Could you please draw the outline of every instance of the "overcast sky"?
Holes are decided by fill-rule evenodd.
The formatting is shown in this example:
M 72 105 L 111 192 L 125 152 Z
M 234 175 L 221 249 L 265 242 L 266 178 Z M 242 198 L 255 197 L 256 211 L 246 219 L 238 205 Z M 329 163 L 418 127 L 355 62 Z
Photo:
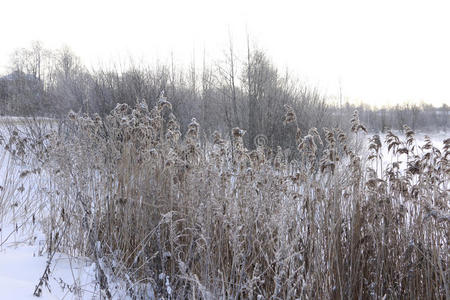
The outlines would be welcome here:
M 126 59 L 131 56 L 151 62 L 168 60 L 172 51 L 177 63 L 188 64 L 194 51 L 200 63 L 204 48 L 209 59 L 221 59 L 228 43 L 230 32 L 237 51 L 245 49 L 247 31 L 252 40 L 271 57 L 274 63 L 282 69 L 286 68 L 331 96 L 338 95 L 340 85 L 344 96 L 354 102 L 362 101 L 374 105 L 401 103 L 407 101 L 431 103 L 435 105 L 450 104 L 450 5 L 443 1 L 398 1 L 394 0 L 361 1 L 316 0 L 304 1 L 245 1 L 241 0 L 213 1 L 146 1 L 128 0 L 124 1 L 102 0 L 3 0 L 0 5 L 0 67 L 7 65 L 10 53 L 16 48 L 29 47 L 32 40 L 41 40 L 46 48 L 58 48 L 66 44 L 89 65 Z

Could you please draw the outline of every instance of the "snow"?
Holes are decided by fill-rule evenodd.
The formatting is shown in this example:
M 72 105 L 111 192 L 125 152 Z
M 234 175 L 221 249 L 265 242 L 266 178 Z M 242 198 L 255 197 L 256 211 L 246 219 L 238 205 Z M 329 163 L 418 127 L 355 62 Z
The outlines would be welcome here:
M 24 246 L 24 247 L 10 249 L 1 253 L 0 258 L 0 290 L 5 299 L 33 299 L 33 292 L 32 288 L 38 281 L 39 276 L 42 269 L 41 266 L 45 266 L 45 258 L 39 258 L 33 257 L 32 253 L 34 249 L 31 247 Z
M 40 251 L 36 245 L 19 244 L 8 248 L 0 253 L 0 290 L 2 299 L 37 299 L 33 295 L 34 290 L 45 269 L 47 261 L 46 254 L 39 256 Z M 77 295 L 94 296 L 98 291 L 95 286 L 95 269 L 87 261 L 83 261 L 79 259 L 74 259 L 62 254 L 57 254 L 51 266 L 51 270 L 49 281 L 49 286 L 51 291 L 44 285 L 42 289 L 42 294 L 41 299 L 74 299 Z

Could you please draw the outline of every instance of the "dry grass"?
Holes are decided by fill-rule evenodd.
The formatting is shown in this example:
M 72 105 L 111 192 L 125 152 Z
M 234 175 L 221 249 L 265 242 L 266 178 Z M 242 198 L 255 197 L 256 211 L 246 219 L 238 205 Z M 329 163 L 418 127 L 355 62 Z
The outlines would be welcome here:
M 407 128 L 407 140 L 403 141 L 390 132 L 385 145 L 376 137 L 372 138 L 367 159 L 359 154 L 360 144 L 355 143 L 365 130 L 356 112 L 352 119 L 352 136 L 348 138 L 339 128 L 324 129 L 324 142 L 315 127 L 304 136 L 297 130 L 296 140 L 300 154 L 298 161 L 288 161 L 281 148 L 274 152 L 261 146 L 250 152 L 243 145 L 244 130 L 233 128 L 231 141 L 224 140 L 217 131 L 206 144 L 201 144 L 199 138 L 200 126 L 194 118 L 183 138 L 176 118 L 171 112 L 171 104 L 162 98 L 150 111 L 143 101 L 134 109 L 125 104 L 119 105 L 104 119 L 70 113 L 68 122 L 58 132 L 46 137 L 40 156 L 43 166 L 52 177 L 51 218 L 46 221 L 48 239 L 62 251 L 90 257 L 98 264 L 100 284 L 107 297 L 114 293 L 107 284 L 118 279 L 126 282 L 129 296 L 139 298 L 149 283 L 158 297 L 182 299 L 449 299 L 449 213 L 450 139 L 446 139 L 444 151 L 434 148 L 430 140 L 422 147 L 415 146 L 414 133 Z M 393 153 L 395 160 L 384 169 L 380 149 L 387 146 Z M 294 126 L 298 120 L 289 107 L 284 124 Z M 401 170 L 400 161 L 408 163 L 405 171 Z

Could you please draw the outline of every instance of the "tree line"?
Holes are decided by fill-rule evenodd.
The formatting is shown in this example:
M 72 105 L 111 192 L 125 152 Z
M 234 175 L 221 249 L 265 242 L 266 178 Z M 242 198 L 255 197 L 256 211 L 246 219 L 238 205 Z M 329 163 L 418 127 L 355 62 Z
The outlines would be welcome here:
M 8 115 L 62 117 L 71 110 L 88 114 L 97 113 L 101 116 L 107 115 L 118 103 L 126 103 L 132 106 L 143 98 L 151 108 L 163 92 L 172 104 L 174 113 L 179 119 L 182 130 L 185 130 L 194 116 L 201 125 L 203 136 L 209 136 L 215 129 L 227 135 L 235 126 L 246 130 L 245 140 L 248 147 L 254 147 L 253 139 L 260 134 L 265 134 L 268 145 L 288 147 L 295 144 L 294 129 L 282 124 L 287 105 L 297 113 L 297 125 L 305 134 L 310 127 L 320 128 L 346 125 L 354 109 L 359 109 L 361 119 L 372 130 L 379 131 L 389 128 L 401 128 L 404 123 L 412 127 L 448 128 L 448 105 L 439 109 L 429 106 L 398 106 L 393 108 L 376 110 L 368 107 L 347 104 L 342 107 L 331 104 L 317 88 L 303 84 L 288 72 L 280 71 L 262 50 L 248 44 L 245 55 L 237 55 L 231 43 L 220 62 L 206 62 L 205 58 L 198 66 L 193 60 L 188 68 L 182 68 L 172 63 L 149 65 L 135 63 L 131 60 L 125 67 L 115 65 L 101 66 L 92 70 L 87 68 L 76 54 L 68 47 L 54 50 L 45 48 L 41 42 L 33 42 L 29 48 L 17 49 L 12 53 L 7 72 L 0 76 L 0 115 Z
M 384 133 L 388 130 L 403 130 L 403 125 L 408 125 L 411 129 L 426 132 L 448 131 L 450 128 L 450 105 L 444 104 L 438 108 L 430 104 L 418 104 L 404 103 L 389 107 L 375 108 L 363 104 L 357 105 L 352 105 L 346 104 L 343 108 L 331 107 L 334 115 L 346 115 L 355 110 L 359 111 L 359 116 L 362 123 L 366 124 L 367 128 L 370 132 L 379 132 Z

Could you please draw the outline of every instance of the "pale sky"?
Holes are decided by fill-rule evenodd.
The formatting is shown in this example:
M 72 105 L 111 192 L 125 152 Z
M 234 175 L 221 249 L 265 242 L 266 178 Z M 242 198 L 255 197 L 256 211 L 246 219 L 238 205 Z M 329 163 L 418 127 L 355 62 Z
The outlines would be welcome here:
M 378 0 L 370 1 L 328 0 L 290 1 L 196 0 L 192 1 L 84 0 L 0 0 L 0 66 L 3 73 L 13 50 L 22 47 L 29 47 L 33 40 L 40 40 L 46 48 L 58 48 L 66 44 L 88 65 L 122 60 L 132 56 L 149 62 L 168 61 L 172 51 L 177 63 L 189 64 L 195 49 L 196 59 L 200 64 L 204 49 L 208 58 L 214 60 L 222 59 L 228 43 L 230 33 L 237 52 L 245 54 L 246 31 L 259 48 L 263 49 L 280 69 L 288 68 L 291 73 L 319 88 L 330 97 L 338 95 L 340 85 L 344 96 L 354 102 L 362 101 L 374 105 L 402 103 L 406 101 L 431 103 L 435 105 L 450 104 L 450 1 L 417 1 Z

